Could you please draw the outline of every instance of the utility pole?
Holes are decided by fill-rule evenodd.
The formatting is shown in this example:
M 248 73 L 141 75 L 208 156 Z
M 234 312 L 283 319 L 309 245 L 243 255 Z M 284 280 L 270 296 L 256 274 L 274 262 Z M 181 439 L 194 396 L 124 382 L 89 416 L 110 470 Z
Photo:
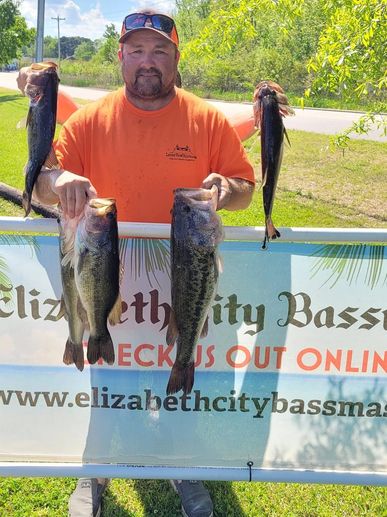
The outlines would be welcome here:
M 60 64 L 61 55 L 60 38 L 60 21 L 64 21 L 66 19 L 64 18 L 60 18 L 58 14 L 57 17 L 52 17 L 52 19 L 57 21 L 58 33 L 58 68 Z
M 38 0 L 37 28 L 36 43 L 36 62 L 39 62 L 43 61 L 43 53 L 44 31 L 44 20 L 45 4 L 45 0 Z

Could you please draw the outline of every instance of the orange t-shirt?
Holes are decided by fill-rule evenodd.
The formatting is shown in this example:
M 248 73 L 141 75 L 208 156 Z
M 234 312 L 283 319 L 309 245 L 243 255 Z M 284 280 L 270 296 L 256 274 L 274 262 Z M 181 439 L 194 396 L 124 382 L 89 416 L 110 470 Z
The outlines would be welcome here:
M 101 197 L 112 197 L 116 199 L 119 221 L 170 223 L 173 198 L 173 189 L 181 187 L 199 187 L 203 179 L 213 171 L 229 177 L 241 178 L 254 182 L 253 169 L 238 136 L 223 114 L 204 101 L 181 89 L 176 89 L 176 97 L 165 107 L 156 111 L 139 110 L 128 101 L 122 88 L 93 103 L 85 106 L 74 113 L 62 127 L 55 149 L 61 168 L 89 178 Z

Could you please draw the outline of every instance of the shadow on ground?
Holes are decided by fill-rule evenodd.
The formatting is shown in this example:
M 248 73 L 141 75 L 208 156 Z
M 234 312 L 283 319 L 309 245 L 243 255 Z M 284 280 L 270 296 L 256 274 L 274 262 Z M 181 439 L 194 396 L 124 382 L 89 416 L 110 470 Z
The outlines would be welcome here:
M 169 482 L 165 480 L 131 480 L 133 481 L 120 480 L 120 482 L 109 488 L 105 494 L 102 510 L 102 517 L 138 517 L 140 513 L 146 517 L 154 516 L 163 517 L 181 517 L 181 511 L 180 500 L 173 490 Z M 210 492 L 214 506 L 214 516 L 241 517 L 245 516 L 238 499 L 233 489 L 231 482 L 204 482 Z M 143 513 L 138 509 L 143 508 Z
M 16 94 L 14 95 L 1 95 L 0 98 L 0 102 L 5 102 L 18 100 L 22 99 L 22 98 L 21 94 Z

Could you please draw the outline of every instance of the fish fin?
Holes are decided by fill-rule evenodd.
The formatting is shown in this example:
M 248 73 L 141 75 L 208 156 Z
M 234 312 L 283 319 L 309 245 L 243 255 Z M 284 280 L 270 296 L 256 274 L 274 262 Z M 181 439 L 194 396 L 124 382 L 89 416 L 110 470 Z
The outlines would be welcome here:
M 75 244 L 75 239 L 77 226 L 79 219 L 76 218 L 70 219 L 64 216 L 63 215 L 60 219 L 61 245 L 62 258 L 61 263 L 63 267 L 69 264 L 74 267 L 75 254 L 74 250 Z
M 177 362 L 175 362 L 172 368 L 168 384 L 166 390 L 167 395 L 171 395 L 178 392 L 178 391 L 183 390 L 184 394 L 188 394 L 191 393 L 194 384 L 194 380 L 195 366 L 193 361 L 186 366 L 182 366 Z
M 31 196 L 25 191 L 24 190 L 22 197 L 22 206 L 25 212 L 24 216 L 27 217 L 29 214 L 31 210 Z
M 285 128 L 284 129 L 284 133 L 289 146 L 290 148 L 291 146 L 291 144 L 289 139 L 288 134 Z
M 209 320 L 208 316 L 207 316 L 204 323 L 200 334 L 200 338 L 205 338 L 208 334 L 208 327 L 209 329 L 208 320 Z
M 122 309 L 122 301 L 120 293 L 119 293 L 117 297 L 116 301 L 109 315 L 108 320 L 110 324 L 110 325 L 114 325 L 120 322 L 121 321 Z
M 77 304 L 77 311 L 81 321 L 82 321 L 85 330 L 89 331 L 90 329 L 90 325 L 88 319 L 86 310 L 85 310 L 80 298 L 78 295 Z
M 80 345 L 74 344 L 68 339 L 66 343 L 65 349 L 63 357 L 63 361 L 65 365 L 75 364 L 78 370 L 83 371 L 84 367 L 84 355 L 83 346 L 81 343 Z
M 120 260 L 119 269 L 119 284 L 121 287 L 125 271 L 125 267 L 124 262 Z
M 263 172 L 262 179 L 261 188 L 265 187 L 267 181 L 268 173 L 267 166 L 266 168 Z
M 280 101 L 279 106 L 279 110 L 282 117 L 290 116 L 294 116 L 295 114 L 295 113 L 294 109 L 289 106 L 288 103 L 281 103 Z M 286 95 L 285 97 L 286 101 L 287 101 Z
M 54 150 L 52 146 L 48 154 L 44 163 L 44 167 L 45 167 L 48 169 L 57 169 L 59 166 L 59 164 Z
M 173 309 L 171 309 L 168 327 L 167 329 L 166 340 L 167 345 L 174 345 L 178 336 L 178 331 L 177 329 L 175 315 Z
M 216 258 L 216 264 L 218 272 L 219 273 L 223 273 L 224 270 L 223 265 L 224 265 L 222 256 L 221 256 L 218 254 Z
M 67 312 L 65 303 L 63 294 L 62 293 L 60 301 L 59 312 L 58 316 L 64 315 L 63 316 L 66 321 L 68 321 L 68 314 Z
M 32 110 L 30 107 L 26 118 L 26 127 L 29 127 L 27 126 L 31 123 L 32 115 Z
M 113 364 L 115 359 L 114 346 L 110 335 L 107 331 L 107 334 L 101 337 L 95 336 L 90 335 L 88 342 L 87 357 L 89 363 L 94 364 L 101 358 L 109 365 Z
M 18 129 L 25 129 L 27 126 L 27 116 L 26 116 L 17 122 L 16 127 Z

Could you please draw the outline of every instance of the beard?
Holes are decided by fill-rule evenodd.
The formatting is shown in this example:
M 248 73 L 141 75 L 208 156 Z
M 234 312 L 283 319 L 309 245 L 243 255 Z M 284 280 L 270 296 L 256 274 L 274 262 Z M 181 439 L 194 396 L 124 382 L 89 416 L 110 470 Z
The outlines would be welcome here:
M 168 84 L 164 84 L 162 78 L 162 74 L 157 68 L 152 68 L 148 70 L 139 69 L 136 75 L 135 79 L 131 89 L 133 94 L 144 99 L 154 99 L 167 96 L 174 87 L 174 79 Z

